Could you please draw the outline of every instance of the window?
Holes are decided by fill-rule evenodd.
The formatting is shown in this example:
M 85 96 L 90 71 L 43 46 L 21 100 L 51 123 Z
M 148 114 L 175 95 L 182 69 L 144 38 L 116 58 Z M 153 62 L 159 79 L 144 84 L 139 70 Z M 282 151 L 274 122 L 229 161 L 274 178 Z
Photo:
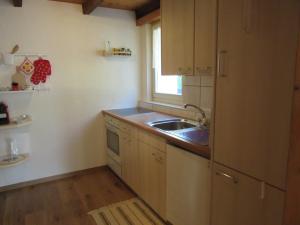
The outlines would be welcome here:
M 181 103 L 182 95 L 182 77 L 177 75 L 171 76 L 162 76 L 161 71 L 161 29 L 160 24 L 154 24 L 152 30 L 152 45 L 153 67 L 153 100 L 170 103 Z

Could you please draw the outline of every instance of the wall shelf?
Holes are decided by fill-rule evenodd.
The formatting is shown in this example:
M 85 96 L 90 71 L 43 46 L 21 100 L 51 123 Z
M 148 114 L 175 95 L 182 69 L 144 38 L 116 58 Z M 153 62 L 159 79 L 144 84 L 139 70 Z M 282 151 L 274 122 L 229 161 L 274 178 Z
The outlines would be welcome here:
M 32 123 L 32 119 L 29 117 L 25 119 L 20 122 L 13 121 L 10 123 L 6 125 L 0 125 L 0 130 L 4 130 L 9 129 L 19 128 L 31 125 Z
M 19 91 L 0 91 L 0 94 L 21 94 L 32 93 L 35 91 L 31 90 L 21 90 Z
M 0 168 L 5 168 L 15 166 L 20 164 L 24 162 L 29 158 L 29 154 L 20 154 L 14 159 L 10 160 L 9 157 L 10 156 L 5 156 L 0 158 Z
M 128 57 L 132 56 L 132 53 L 126 52 L 115 52 L 107 51 L 103 50 L 102 53 L 103 56 L 108 57 L 113 57 L 111 56 L 118 57 Z

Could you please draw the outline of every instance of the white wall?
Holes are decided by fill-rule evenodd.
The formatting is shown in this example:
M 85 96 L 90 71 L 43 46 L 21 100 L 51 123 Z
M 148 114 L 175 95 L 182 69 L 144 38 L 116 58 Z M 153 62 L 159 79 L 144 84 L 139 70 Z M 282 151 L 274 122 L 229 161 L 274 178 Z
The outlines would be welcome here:
M 102 165 L 106 164 L 104 133 L 102 128 L 103 124 L 99 114 L 102 109 L 127 107 L 136 106 L 140 93 L 139 30 L 135 25 L 134 13 L 126 11 L 99 8 L 91 15 L 83 15 L 80 5 L 43 0 L 29 0 L 23 1 L 23 8 L 12 8 L 11 0 L 0 1 L 0 52 L 8 52 L 15 44 L 19 44 L 21 48 L 20 53 L 38 53 L 47 54 L 52 64 L 51 90 L 37 93 L 32 96 L 21 96 L 13 98 L 25 98 L 24 112 L 29 112 L 32 116 L 34 121 L 31 127 L 23 132 L 29 131 L 31 152 L 30 160 L 23 164 L 12 168 L 0 169 L 0 186 L 2 186 Z M 99 50 L 103 49 L 105 40 L 110 40 L 115 47 L 130 47 L 134 52 L 134 56 L 130 58 L 104 58 L 99 55 Z M 5 84 L 13 69 L 2 65 L 0 69 L 0 86 Z M 3 147 L 4 136 L 15 135 L 13 131 L 9 133 L 0 131 L 0 141 Z M 9 105 L 12 110 L 16 106 L 13 100 Z

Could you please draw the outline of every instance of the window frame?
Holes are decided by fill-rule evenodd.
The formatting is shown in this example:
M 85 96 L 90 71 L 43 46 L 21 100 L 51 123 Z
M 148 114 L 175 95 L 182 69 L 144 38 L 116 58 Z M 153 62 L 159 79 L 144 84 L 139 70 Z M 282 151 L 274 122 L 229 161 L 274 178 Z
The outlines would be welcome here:
M 160 21 L 158 21 L 156 22 L 151 24 L 151 68 L 151 93 L 152 101 L 157 102 L 171 104 L 181 105 L 183 102 L 183 93 L 180 95 L 172 94 L 168 94 L 160 93 L 156 92 L 156 84 L 155 69 L 153 66 L 153 32 L 157 27 L 161 27 L 161 25 Z M 183 84 L 182 87 L 183 89 Z

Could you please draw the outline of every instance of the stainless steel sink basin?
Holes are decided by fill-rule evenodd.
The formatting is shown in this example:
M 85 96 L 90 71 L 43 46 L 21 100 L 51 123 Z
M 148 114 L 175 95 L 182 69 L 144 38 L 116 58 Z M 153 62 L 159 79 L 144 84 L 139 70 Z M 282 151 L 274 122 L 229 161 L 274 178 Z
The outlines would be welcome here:
M 182 119 L 177 119 L 179 120 L 172 120 L 158 121 L 149 123 L 150 126 L 153 127 L 166 131 L 172 131 L 181 130 L 185 129 L 198 127 L 200 125 L 196 122 L 194 122 Z

